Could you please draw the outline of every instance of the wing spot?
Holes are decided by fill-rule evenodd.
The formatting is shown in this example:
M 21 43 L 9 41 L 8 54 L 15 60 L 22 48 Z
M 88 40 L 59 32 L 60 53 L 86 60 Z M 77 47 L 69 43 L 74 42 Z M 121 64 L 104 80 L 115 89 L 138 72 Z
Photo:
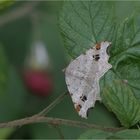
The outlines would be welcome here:
M 78 113 L 81 109 L 83 107 L 79 104 L 77 105 L 76 106 L 76 110 Z
M 101 44 L 99 43 L 97 43 L 95 48 L 97 49 L 95 50 L 100 50 L 101 46 Z
M 87 99 L 88 98 L 84 95 L 83 94 L 80 98 L 84 103 Z
M 73 93 L 70 93 L 70 96 L 73 96 Z
M 95 61 L 98 61 L 100 58 L 99 54 L 94 55 L 92 56 Z

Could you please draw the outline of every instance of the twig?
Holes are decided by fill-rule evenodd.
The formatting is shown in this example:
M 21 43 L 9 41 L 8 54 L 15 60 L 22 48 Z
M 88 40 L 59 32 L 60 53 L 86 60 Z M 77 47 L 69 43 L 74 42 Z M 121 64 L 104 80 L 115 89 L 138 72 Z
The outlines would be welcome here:
M 96 124 L 91 124 L 79 121 L 68 120 L 66 119 L 54 118 L 50 117 L 38 116 L 34 115 L 34 116 L 22 119 L 17 120 L 4 123 L 2 123 L 0 124 L 0 128 L 4 128 L 13 127 L 22 126 L 28 124 L 36 123 L 40 123 L 44 122 L 45 124 L 45 122 L 49 124 L 58 125 L 66 125 L 75 127 L 86 128 L 93 128 L 105 131 L 114 132 L 119 131 L 125 129 L 121 127 L 119 128 L 109 128 L 101 126 L 95 125 Z
M 63 100 L 67 92 L 65 92 L 56 99 L 48 106 L 39 113 L 36 115 L 40 116 L 44 116 L 53 108 L 59 103 Z
M 39 1 L 29 1 L 31 2 L 27 2 L 23 5 L 15 9 L 14 9 L 11 11 L 7 13 L 0 16 L 0 27 L 7 24 L 8 23 L 22 17 L 31 13 L 32 10 L 33 12 L 33 10 L 39 3 Z
M 45 116 L 46 114 L 47 113 L 52 109 L 60 102 L 62 101 L 62 98 L 63 100 L 67 92 L 65 92 L 58 97 L 48 106 L 40 112 L 30 117 L 25 118 L 17 120 L 4 123 L 0 123 L 0 128 L 3 128 L 3 126 L 9 127 L 9 124 L 11 128 L 13 124 L 13 127 L 22 125 L 27 124 L 33 123 L 35 121 L 36 123 L 36 120 L 41 120 L 39 119 L 43 117 L 41 116 Z
M 62 101 L 62 98 L 63 100 L 67 92 L 65 92 L 61 95 L 55 100 L 47 107 L 39 113 L 30 117 L 25 118 L 21 119 L 8 122 L 2 123 L 0 123 L 0 128 L 4 128 L 13 127 L 21 126 L 34 123 L 40 123 L 42 122 L 54 125 L 66 125 L 75 127 L 86 128 L 93 128 L 102 130 L 107 131 L 113 132 L 122 130 L 125 128 L 107 128 L 102 126 L 94 125 L 96 124 L 91 124 L 83 122 L 70 120 L 57 118 L 47 117 L 43 116 L 49 111 L 53 108 L 61 101 Z

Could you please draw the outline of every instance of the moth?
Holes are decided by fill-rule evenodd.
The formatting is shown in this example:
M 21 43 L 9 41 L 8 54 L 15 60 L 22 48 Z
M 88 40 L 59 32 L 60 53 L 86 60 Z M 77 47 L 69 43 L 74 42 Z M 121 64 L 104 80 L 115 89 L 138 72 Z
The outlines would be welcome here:
M 79 115 L 83 118 L 87 118 L 88 110 L 93 107 L 94 107 L 96 100 L 101 100 L 100 96 L 100 92 L 99 81 L 102 76 L 112 67 L 112 65 L 108 63 L 109 57 L 109 56 L 107 53 L 107 49 L 111 44 L 111 43 L 107 41 L 103 41 L 105 42 L 98 43 L 93 47 L 86 51 L 85 54 L 82 54 L 70 63 L 65 70 L 65 79 L 67 86 L 69 92 L 71 97 L 74 104 L 74 106 Z

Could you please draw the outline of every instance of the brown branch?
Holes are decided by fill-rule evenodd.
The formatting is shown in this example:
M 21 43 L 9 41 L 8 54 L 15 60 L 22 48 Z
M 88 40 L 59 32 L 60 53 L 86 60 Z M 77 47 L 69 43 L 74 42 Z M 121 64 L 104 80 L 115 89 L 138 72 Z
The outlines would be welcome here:
M 25 118 L 21 119 L 8 122 L 2 123 L 0 123 L 0 128 L 4 128 L 13 127 L 21 126 L 34 123 L 40 123 L 42 122 L 54 125 L 66 125 L 75 127 L 86 128 L 93 128 L 101 130 L 113 132 L 115 131 L 119 131 L 125 128 L 107 128 L 102 126 L 94 125 L 96 124 L 91 124 L 83 122 L 70 120 L 57 118 L 47 117 L 45 117 L 46 113 L 47 113 L 53 108 L 61 101 L 62 101 L 62 98 L 63 100 L 67 92 L 65 92 L 61 95 L 48 106 L 39 113 L 30 117 Z
M 85 128 L 93 128 L 105 131 L 114 132 L 119 131 L 125 129 L 123 128 L 111 128 L 100 126 L 94 124 L 84 123 L 86 122 L 76 121 L 70 120 L 57 118 L 47 117 L 34 115 L 34 116 L 22 119 L 17 120 L 4 123 L 2 123 L 0 124 L 0 128 L 5 128 L 14 127 L 21 126 L 34 123 L 40 123 L 44 122 L 45 124 L 45 122 L 49 124 L 56 125 L 64 125 L 76 127 Z
M 39 3 L 39 1 L 29 1 L 31 2 L 27 2 L 24 4 L 15 9 L 14 9 L 11 11 L 0 16 L 0 27 L 7 24 L 8 23 L 17 19 L 25 16 L 26 15 L 30 14 L 33 10 Z
M 27 124 L 33 123 L 35 121 L 36 123 L 37 120 L 41 120 L 39 119 L 43 117 L 40 116 L 45 116 L 46 114 L 47 113 L 52 109 L 59 103 L 63 100 L 61 99 L 64 99 L 65 95 L 68 95 L 66 93 L 68 92 L 65 92 L 58 97 L 48 106 L 40 112 L 39 113 L 34 115 L 30 117 L 25 118 L 17 120 L 4 123 L 0 123 L 0 128 L 9 127 L 10 126 L 11 128 L 13 124 L 13 127 L 22 125 Z

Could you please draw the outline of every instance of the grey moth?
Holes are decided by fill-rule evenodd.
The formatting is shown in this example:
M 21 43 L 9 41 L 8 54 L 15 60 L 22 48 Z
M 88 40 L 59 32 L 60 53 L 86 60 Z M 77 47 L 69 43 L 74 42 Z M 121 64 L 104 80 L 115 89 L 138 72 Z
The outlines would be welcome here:
M 93 47 L 86 51 L 85 54 L 82 54 L 70 63 L 65 70 L 65 79 L 67 86 L 69 92 L 71 97 L 74 104 L 74 106 L 79 115 L 83 118 L 87 118 L 87 113 L 90 108 L 94 107 L 96 100 L 101 100 L 100 96 L 100 92 L 99 81 L 102 76 L 112 67 L 112 65 L 108 63 L 109 57 L 109 56 L 107 53 L 107 49 L 110 45 L 111 43 L 107 41 L 102 41 L 104 42 L 98 43 Z

